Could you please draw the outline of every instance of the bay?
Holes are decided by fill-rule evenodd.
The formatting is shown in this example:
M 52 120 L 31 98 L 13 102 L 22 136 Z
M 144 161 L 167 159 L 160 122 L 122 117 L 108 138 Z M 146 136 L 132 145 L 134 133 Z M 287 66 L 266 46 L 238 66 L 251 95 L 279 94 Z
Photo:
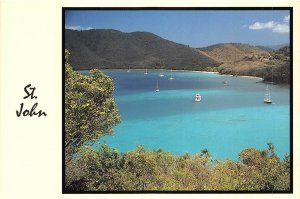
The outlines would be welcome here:
M 187 153 L 194 154 L 205 148 L 212 154 L 214 159 L 229 159 L 237 160 L 239 152 L 246 148 L 267 149 L 267 143 L 273 143 L 277 153 L 281 158 L 290 153 L 290 89 L 288 85 L 270 85 L 273 104 L 267 104 L 263 102 L 267 85 L 258 78 L 236 77 L 203 72 L 173 71 L 174 80 L 168 80 L 172 72 L 164 70 L 164 77 L 159 76 L 161 71 L 149 70 L 146 76 L 143 70 L 132 70 L 128 72 L 124 70 L 103 70 L 103 72 L 112 77 L 115 85 L 115 90 L 114 94 L 119 111 L 123 121 L 115 127 L 113 136 L 104 136 L 93 146 L 97 147 L 103 143 L 107 143 L 112 147 L 122 152 L 133 150 L 139 145 L 143 145 L 149 149 L 162 149 L 180 155 Z M 195 93 L 200 93 L 202 97 L 201 102 L 194 102 Z M 158 79 L 160 92 L 155 92 Z M 224 85 L 223 81 L 227 81 L 229 86 Z M 85 75 L 88 71 L 80 71 Z

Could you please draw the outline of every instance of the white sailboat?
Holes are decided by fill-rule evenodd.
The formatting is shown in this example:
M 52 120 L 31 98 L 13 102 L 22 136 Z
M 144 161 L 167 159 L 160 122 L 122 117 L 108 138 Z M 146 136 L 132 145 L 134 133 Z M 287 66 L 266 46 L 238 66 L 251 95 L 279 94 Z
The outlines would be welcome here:
M 170 76 L 169 80 L 174 80 L 176 78 L 173 78 L 172 73 L 172 68 L 171 71 L 171 78 Z
M 159 76 L 161 77 L 165 77 L 164 76 L 162 68 Z
M 148 74 L 147 69 L 146 67 L 146 70 L 144 74 Z
M 266 91 L 266 92 L 264 100 L 264 103 L 271 104 L 272 103 L 270 90 L 268 85 Z
M 127 72 L 131 72 L 130 67 L 129 65 Z
M 159 92 L 159 88 L 158 81 L 157 79 L 157 87 L 156 92 Z
M 271 96 L 271 91 L 269 87 L 269 85 L 267 85 L 266 94 L 265 93 L 264 103 L 271 104 L 272 103 Z M 272 82 L 270 83 L 274 84 L 273 79 L 273 67 L 272 69 Z

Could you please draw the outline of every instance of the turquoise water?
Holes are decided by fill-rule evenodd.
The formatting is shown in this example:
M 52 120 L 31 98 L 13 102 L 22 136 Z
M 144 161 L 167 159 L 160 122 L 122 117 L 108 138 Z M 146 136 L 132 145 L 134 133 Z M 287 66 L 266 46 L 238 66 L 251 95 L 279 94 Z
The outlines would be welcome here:
M 173 72 L 174 80 L 169 80 L 170 72 L 164 72 L 165 77 L 159 77 L 159 71 L 148 71 L 149 75 L 143 75 L 144 71 L 107 70 L 103 71 L 114 79 L 115 87 L 115 97 L 122 119 L 122 123 L 115 127 L 115 134 L 111 136 L 106 136 L 97 143 L 107 142 L 111 146 L 122 152 L 133 150 L 139 145 L 143 145 L 150 149 L 161 149 L 181 155 L 186 152 L 193 154 L 197 153 L 204 148 L 208 149 L 215 159 L 223 159 L 228 158 L 237 160 L 239 152 L 248 147 L 253 147 L 259 149 L 267 149 L 267 143 L 272 142 L 275 146 L 277 154 L 282 158 L 284 154 L 289 153 L 290 141 L 290 119 L 289 86 L 272 85 L 271 90 L 272 99 L 274 103 L 270 105 L 263 102 L 267 85 L 256 78 L 235 77 L 201 72 Z M 203 98 L 201 102 L 194 102 L 194 95 L 199 92 Z M 157 79 L 159 82 L 160 92 L 155 92 Z M 223 81 L 227 81 L 230 86 L 224 86 Z

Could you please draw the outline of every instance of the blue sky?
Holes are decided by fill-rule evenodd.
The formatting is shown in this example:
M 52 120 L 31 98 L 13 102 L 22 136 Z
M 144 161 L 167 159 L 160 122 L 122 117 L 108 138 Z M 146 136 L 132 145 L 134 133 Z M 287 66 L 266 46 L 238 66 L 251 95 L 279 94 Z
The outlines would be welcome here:
M 115 29 L 124 32 L 144 31 L 153 33 L 163 38 L 179 43 L 189 45 L 193 47 L 203 47 L 218 43 L 224 43 L 233 42 L 246 43 L 254 45 L 273 45 L 285 43 L 289 43 L 289 11 L 275 11 L 271 10 L 257 11 L 203 11 L 180 11 L 168 10 L 144 11 L 132 10 L 122 11 L 118 10 L 112 11 L 99 10 L 95 11 L 76 11 L 65 11 L 65 27 L 69 29 L 83 30 L 90 29 Z

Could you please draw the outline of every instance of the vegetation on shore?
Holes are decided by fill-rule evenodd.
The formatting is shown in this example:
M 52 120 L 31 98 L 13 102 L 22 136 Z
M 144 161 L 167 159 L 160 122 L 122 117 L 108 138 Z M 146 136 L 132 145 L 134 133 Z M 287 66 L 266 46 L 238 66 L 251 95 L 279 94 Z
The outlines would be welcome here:
M 98 69 L 91 70 L 89 76 L 82 75 L 78 72 L 74 71 L 68 62 L 70 54 L 68 50 L 65 50 L 65 132 L 65 142 L 66 160 L 69 161 L 72 157 L 84 143 L 93 141 L 105 135 L 112 134 L 113 130 L 113 127 L 121 121 L 113 96 L 114 85 L 111 78 L 98 70 Z
M 289 47 L 285 47 L 275 51 L 272 51 L 266 47 L 237 43 L 232 43 L 218 44 L 202 48 L 195 48 L 169 41 L 149 32 L 137 32 L 127 33 L 110 29 L 96 29 L 83 31 L 69 30 L 65 30 L 65 42 L 66 48 L 72 51 L 73 55 L 69 61 L 76 70 L 85 70 L 94 68 L 103 69 L 139 69 L 147 67 L 149 69 L 186 70 L 219 72 L 221 74 L 225 74 L 249 76 L 254 76 L 263 78 L 267 81 L 271 81 L 272 69 L 273 67 L 274 82 L 281 83 L 289 83 L 290 72 L 289 51 Z
M 265 82 L 286 83 L 290 83 L 290 47 L 284 47 L 272 52 L 267 52 L 257 48 L 254 48 L 248 45 L 242 44 L 224 44 L 220 45 L 216 45 L 208 48 L 200 49 L 212 58 L 223 63 L 217 67 L 207 67 L 206 69 L 207 71 L 216 72 L 223 74 L 245 76 L 252 76 L 259 77 L 263 78 Z
M 102 136 L 111 134 L 114 126 L 121 121 L 112 93 L 114 88 L 112 79 L 97 69 L 91 70 L 90 75 L 86 76 L 74 71 L 68 61 L 70 54 L 66 49 L 65 54 L 65 166 L 66 170 L 65 177 L 65 190 L 70 192 L 83 191 L 172 191 L 180 190 L 201 191 L 290 191 L 290 158 L 287 154 L 283 161 L 277 156 L 273 145 L 269 142 L 267 150 L 259 150 L 251 148 L 244 149 L 239 155 L 239 161 L 225 160 L 214 160 L 209 152 L 205 148 L 195 155 L 185 154 L 180 156 L 161 150 L 148 150 L 141 146 L 135 150 L 125 153 L 120 153 L 104 144 L 98 151 L 90 147 L 92 142 Z
M 93 68 L 104 69 L 127 69 L 129 68 L 134 69 L 146 67 L 149 69 L 172 69 L 185 69 L 181 66 L 186 66 L 185 70 L 197 69 L 202 70 L 206 67 L 210 66 L 214 67 L 219 65 L 218 62 L 198 52 L 197 50 L 186 45 L 179 44 L 162 38 L 154 34 L 147 32 L 137 32 L 127 33 L 109 29 L 96 29 L 92 30 L 81 31 L 71 30 L 65 30 L 66 38 L 65 44 L 66 48 L 70 50 L 74 56 L 70 57 L 70 62 L 75 70 L 84 70 Z
M 138 69 L 146 67 L 150 69 L 184 70 L 207 71 L 219 72 L 221 74 L 226 74 L 248 76 L 254 76 L 263 78 L 267 81 L 271 81 L 272 71 L 273 69 L 273 81 L 277 83 L 289 83 L 290 79 L 290 66 L 289 57 L 290 59 L 289 47 L 283 47 L 278 50 L 273 51 L 263 46 L 254 46 L 246 44 L 236 43 L 230 43 L 218 44 L 202 48 L 195 48 L 169 41 L 149 32 L 138 32 L 126 33 L 110 29 L 99 29 L 82 31 L 70 30 L 65 30 L 66 48 L 72 51 L 73 55 L 69 60 L 75 70 L 85 70 L 94 68 L 103 69 Z
M 244 149 L 239 155 L 239 161 L 225 160 L 213 160 L 210 153 L 205 149 L 195 155 L 186 154 L 179 156 L 160 150 L 146 150 L 142 145 L 135 150 L 125 153 L 120 153 L 104 144 L 99 150 L 88 148 L 81 149 L 79 157 L 73 158 L 70 163 L 66 165 L 66 189 L 69 191 L 178 191 L 247 191 L 288 191 L 290 188 L 290 160 L 288 155 L 281 161 L 275 153 L 273 145 L 269 144 L 268 150 L 259 150 L 251 148 Z

